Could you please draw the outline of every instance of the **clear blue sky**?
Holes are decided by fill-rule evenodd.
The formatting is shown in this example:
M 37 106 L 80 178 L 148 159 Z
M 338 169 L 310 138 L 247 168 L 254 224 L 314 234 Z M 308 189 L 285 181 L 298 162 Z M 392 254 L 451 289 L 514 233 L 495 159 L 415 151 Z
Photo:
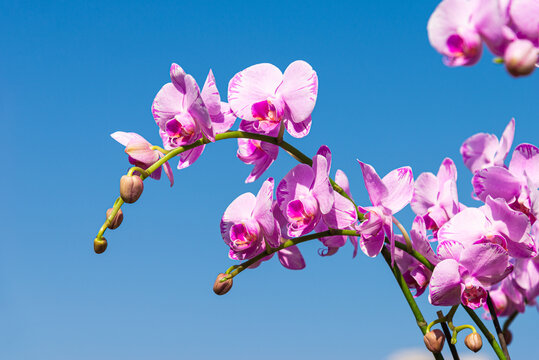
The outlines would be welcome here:
M 119 229 L 107 233 L 109 248 L 104 255 L 94 255 L 91 243 L 118 191 L 118 180 L 129 167 L 123 148 L 108 135 L 117 130 L 137 132 L 156 144 L 160 140 L 149 108 L 156 93 L 169 79 L 169 65 L 176 61 L 202 85 L 211 67 L 224 99 L 229 79 L 237 72 L 255 63 L 270 62 L 283 69 L 295 59 L 307 60 L 319 74 L 319 93 L 311 133 L 305 139 L 287 139 L 311 156 L 322 143 L 333 149 L 333 173 L 338 167 L 347 173 L 357 203 L 369 205 L 357 159 L 373 164 L 381 176 L 398 166 L 411 165 L 416 178 L 423 171 L 436 172 L 444 156 L 454 158 L 459 171 L 459 192 L 463 202 L 472 206 L 470 178 L 457 151 L 464 139 L 480 130 L 500 135 L 511 116 L 516 118 L 516 141 L 539 144 L 538 75 L 514 80 L 486 52 L 481 63 L 471 68 L 448 69 L 427 42 L 426 23 L 438 1 L 426 1 L 196 2 L 158 2 L 4 1 L 0 6 L 0 133 L 3 148 L 1 185 L 0 314 L 0 359 L 133 359 L 383 359 L 396 348 L 423 347 L 421 336 L 382 258 L 371 259 L 360 253 L 354 260 L 350 245 L 331 258 L 319 258 L 315 241 L 302 246 L 308 267 L 299 273 L 284 269 L 274 260 L 237 277 L 232 292 L 220 298 L 210 290 L 216 275 L 232 265 L 219 232 L 220 217 L 230 202 L 243 192 L 257 192 L 264 178 L 246 186 L 243 182 L 251 168 L 237 160 L 235 140 L 211 145 L 191 168 L 175 172 L 176 184 L 171 190 L 166 181 L 148 181 L 140 202 L 124 208 L 125 220 Z M 511 348 L 514 358 L 537 358 L 537 310 L 531 309 L 514 323 L 515 339 Z M 295 163 L 283 151 L 266 175 L 281 179 Z M 435 312 L 424 295 L 419 301 L 431 321 Z M 408 206 L 400 215 L 401 222 L 411 225 L 412 213 Z

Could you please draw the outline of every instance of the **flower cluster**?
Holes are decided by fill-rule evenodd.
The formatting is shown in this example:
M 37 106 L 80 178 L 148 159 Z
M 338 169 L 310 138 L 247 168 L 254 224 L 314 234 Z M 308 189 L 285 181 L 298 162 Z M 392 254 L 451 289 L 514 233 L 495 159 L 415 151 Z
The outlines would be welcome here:
M 450 66 L 473 65 L 481 58 L 483 41 L 494 55 L 499 57 L 504 62 L 509 73 L 514 76 L 528 75 L 532 72 L 538 63 L 539 49 L 539 2 L 532 0 L 445 0 L 440 3 L 431 16 L 427 26 L 429 39 L 432 46 L 444 56 L 444 62 Z

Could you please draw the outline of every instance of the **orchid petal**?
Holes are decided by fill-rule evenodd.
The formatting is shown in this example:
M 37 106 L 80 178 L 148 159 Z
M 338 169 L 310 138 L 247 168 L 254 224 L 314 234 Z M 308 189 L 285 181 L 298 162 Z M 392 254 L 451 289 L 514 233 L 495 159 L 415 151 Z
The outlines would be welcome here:
M 315 175 L 313 169 L 309 166 L 305 164 L 298 164 L 281 180 L 276 189 L 276 197 L 280 208 L 282 212 L 285 212 L 286 205 L 291 201 L 303 195 L 309 195 L 311 186 L 313 183 Z
M 263 230 L 268 237 L 274 234 L 274 225 L 275 221 L 272 212 L 274 182 L 274 179 L 269 177 L 262 185 L 257 195 L 256 199 L 256 203 L 253 210 L 253 218 L 257 220 Z
M 185 95 L 178 91 L 178 89 L 171 83 L 167 83 L 160 89 L 155 98 L 152 105 L 152 112 L 154 119 L 159 127 L 163 129 L 167 121 L 173 118 L 178 113 L 182 112 L 184 109 L 182 105 Z
M 536 146 L 529 144 L 519 144 L 515 149 L 513 153 L 511 161 L 509 167 L 510 172 L 515 175 L 522 177 L 528 176 L 532 181 L 536 188 L 539 183 L 539 150 Z
M 486 167 L 493 165 L 493 161 L 498 145 L 498 140 L 496 136 L 492 134 L 480 133 L 472 136 L 465 141 L 460 148 L 460 152 L 463 158 L 465 164 L 473 173 Z
M 297 246 L 291 246 L 278 251 L 278 258 L 282 265 L 288 269 L 295 270 L 300 270 L 306 267 L 305 261 L 300 251 Z
M 290 121 L 285 119 L 285 124 L 287 132 L 292 136 L 296 138 L 301 138 L 307 136 L 310 131 L 312 120 L 310 116 L 303 120 L 305 121 L 295 123 L 297 122 Z
M 299 60 L 290 64 L 285 71 L 283 77 L 283 81 L 278 90 L 285 102 L 290 112 L 290 120 L 295 123 L 300 123 L 309 118 L 314 108 L 316 102 L 318 87 L 318 79 L 316 73 L 309 64 L 304 61 Z
M 513 267 L 509 262 L 509 256 L 506 250 L 501 247 L 500 245 L 492 243 L 481 243 L 472 245 L 464 249 L 460 256 L 460 264 L 468 270 L 470 275 L 474 277 L 485 285 L 491 285 L 500 281 L 508 275 L 512 271 Z
M 382 181 L 389 193 L 381 199 L 382 205 L 391 210 L 393 214 L 395 214 L 407 205 L 411 201 L 414 188 L 414 184 L 412 171 L 410 167 L 402 167 L 392 171 L 383 178 Z
M 508 202 L 511 202 L 520 195 L 521 189 L 521 185 L 519 179 L 514 176 L 510 171 L 502 167 L 497 166 L 493 166 L 481 170 L 476 173 L 473 178 L 472 181 L 475 193 L 480 200 L 485 201 L 488 195 L 494 198 L 501 198 Z
M 206 145 L 202 145 L 186 151 L 180 154 L 180 159 L 177 168 L 181 170 L 182 169 L 189 167 L 191 165 L 199 158 L 203 151 Z
M 252 113 L 251 109 L 253 104 L 266 100 L 270 97 L 274 96 L 277 88 L 281 83 L 283 79 L 283 75 L 279 69 L 272 64 L 265 63 L 252 66 L 238 73 L 230 80 L 228 90 L 228 100 L 231 108 L 236 115 L 243 120 L 252 121 L 256 120 Z
M 362 162 L 358 160 L 361 167 L 365 185 L 371 202 L 374 206 L 378 206 L 382 204 L 382 199 L 388 197 L 389 192 L 386 186 L 382 181 L 376 172 L 374 168 L 370 165 Z
M 448 259 L 442 261 L 435 267 L 430 280 L 430 287 L 429 300 L 433 305 L 446 306 L 456 305 L 460 303 L 461 291 L 461 279 L 459 271 L 459 266 L 458 262 L 452 259 Z
M 453 240 L 461 243 L 465 246 L 471 245 L 482 238 L 489 223 L 488 222 L 485 216 L 479 209 L 473 208 L 467 208 L 457 214 L 441 227 L 437 234 L 439 242 L 450 240 Z

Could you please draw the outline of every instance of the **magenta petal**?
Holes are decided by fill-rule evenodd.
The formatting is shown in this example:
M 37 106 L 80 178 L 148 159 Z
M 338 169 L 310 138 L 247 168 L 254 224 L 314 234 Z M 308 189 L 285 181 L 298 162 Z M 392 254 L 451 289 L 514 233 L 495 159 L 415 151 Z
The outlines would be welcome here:
M 433 174 L 429 172 L 421 173 L 417 179 L 414 184 L 414 191 L 413 196 L 411 202 L 411 207 L 415 214 L 422 216 L 428 213 L 430 208 L 435 205 L 437 200 L 439 189 L 439 185 L 437 177 Z
M 519 179 L 514 176 L 510 171 L 502 167 L 496 166 L 492 166 L 479 171 L 473 177 L 472 182 L 475 193 L 480 200 L 485 201 L 488 195 L 494 198 L 500 198 L 504 199 L 508 202 L 511 202 L 520 195 L 521 189 L 521 185 Z
M 152 113 L 155 121 L 160 128 L 164 129 L 167 121 L 173 118 L 178 113 L 182 112 L 184 109 L 182 105 L 185 95 L 180 92 L 172 83 L 166 83 L 157 94 L 152 105 Z
M 434 264 L 438 263 L 438 259 L 431 246 L 428 240 L 426 230 L 426 226 L 424 220 L 421 216 L 416 216 L 413 222 L 411 231 L 410 232 L 410 236 L 414 249 L 416 250 L 426 257 L 430 262 Z
M 379 231 L 378 233 L 371 235 L 361 235 L 359 243 L 361 249 L 367 256 L 371 257 L 375 257 L 380 253 L 382 248 L 384 244 L 384 231 Z
M 349 181 L 346 175 L 342 170 L 338 169 L 336 172 L 335 177 L 335 182 L 344 190 L 346 194 L 351 197 Z
M 170 182 L 170 184 L 171 188 L 174 184 L 174 177 L 171 166 L 170 165 L 168 161 L 162 165 L 162 166 Z M 164 156 L 161 153 L 160 157 Z
M 450 180 L 455 181 L 457 180 L 457 172 L 456 167 L 453 161 L 449 158 L 445 158 L 442 162 L 442 163 L 437 174 L 437 177 L 440 184 L 441 185 Z
M 300 251 L 297 246 L 291 246 L 286 248 L 279 251 L 278 256 L 279 260 L 283 266 L 289 269 L 294 270 L 300 270 L 306 267 L 304 259 Z
M 286 212 L 286 207 L 289 202 L 301 196 L 310 196 L 311 191 L 310 190 L 314 180 L 314 172 L 312 168 L 305 164 L 298 164 L 291 170 L 285 176 L 278 185 L 276 191 L 276 197 L 280 208 L 282 212 Z
M 297 123 L 290 120 L 285 120 L 285 124 L 287 132 L 292 136 L 296 138 L 301 138 L 307 135 L 310 131 L 312 120 L 310 116 L 303 121 Z
M 326 214 L 330 212 L 333 206 L 334 202 L 334 193 L 333 189 L 329 180 L 329 165 L 326 158 L 321 155 L 316 155 L 313 159 L 313 171 L 315 172 L 315 176 L 312 188 L 312 193 L 316 198 L 319 204 L 321 213 Z
M 205 145 L 202 145 L 186 151 L 180 154 L 180 158 L 177 169 L 183 169 L 188 167 L 194 163 L 200 156 L 202 153 L 204 149 Z
M 257 220 L 264 232 L 267 237 L 271 237 L 274 233 L 274 225 L 275 221 L 272 212 L 274 182 L 274 179 L 269 177 L 262 185 L 257 195 L 256 200 L 256 204 L 253 210 L 253 218 Z
M 178 64 L 174 63 L 171 66 L 170 71 L 170 75 L 172 83 L 175 86 L 177 90 L 183 94 L 187 93 L 186 92 L 185 77 L 187 75 L 183 69 L 178 65 Z
M 318 81 L 316 73 L 308 63 L 299 60 L 290 64 L 285 71 L 283 77 L 283 81 L 278 91 L 284 100 L 290 112 L 290 120 L 295 123 L 300 123 L 309 118 L 314 108 L 316 102 L 318 87 Z
M 215 78 L 211 69 L 210 69 L 204 85 L 202 91 L 201 89 L 200 95 L 204 103 L 208 110 L 209 114 L 214 116 L 221 113 L 221 101 L 219 93 L 215 82 Z
M 323 214 L 323 219 L 327 226 L 337 229 L 342 229 L 350 226 L 357 221 L 357 215 L 356 210 L 352 202 L 345 198 L 341 195 L 337 193 L 334 193 L 334 205 L 330 212 L 324 215 Z
M 529 220 L 526 215 L 510 208 L 503 198 L 493 199 L 492 197 L 488 196 L 486 200 L 486 206 L 480 207 L 492 224 L 493 228 L 502 234 L 506 235 L 511 241 L 517 242 L 528 232 Z
M 514 136 L 515 128 L 515 121 L 513 117 L 510 121 L 506 127 L 502 135 L 500 143 L 496 154 L 494 160 L 494 165 L 503 166 L 508 153 L 512 145 Z
M 460 303 L 461 293 L 461 279 L 459 271 L 459 264 L 454 259 L 448 259 L 441 262 L 435 267 L 430 280 L 430 287 L 429 300 L 433 305 L 446 306 L 458 305 Z
M 197 84 L 193 77 L 187 74 L 185 78 L 186 91 L 186 95 L 184 98 L 184 107 L 189 113 L 201 128 L 204 135 L 211 141 L 215 141 L 215 135 L 213 131 L 212 125 L 209 112 L 203 101 Z
M 364 180 L 365 186 L 369 195 L 371 202 L 374 206 L 378 206 L 382 204 L 382 200 L 388 196 L 388 190 L 386 186 L 382 181 L 372 166 L 368 164 L 362 162 L 358 160 L 359 164 L 360 164 Z
M 512 0 L 509 10 L 511 18 L 520 35 L 536 43 L 539 38 L 539 2 L 527 0 Z
M 509 167 L 510 172 L 515 175 L 523 177 L 527 176 L 531 179 L 533 184 L 539 184 L 539 150 L 536 146 L 529 144 L 519 144 L 515 149 L 513 153 L 511 161 Z
M 460 256 L 463 250 L 464 250 L 464 246 L 459 242 L 452 240 L 444 240 L 439 243 L 436 251 L 439 258 L 440 259 L 444 260 L 448 259 L 452 259 L 458 261 L 460 260 Z
M 489 224 L 484 214 L 479 209 L 473 208 L 467 208 L 457 214 L 440 228 L 437 234 L 439 242 L 450 240 L 453 240 L 462 243 L 465 247 L 472 244 L 481 239 L 482 239 Z
M 243 220 L 251 219 L 252 211 L 254 209 L 256 202 L 255 196 L 251 193 L 244 193 L 236 198 L 227 208 L 224 213 L 221 222 L 221 233 L 223 238 L 227 244 L 231 244 L 230 235 L 230 231 L 233 225 L 239 223 Z
M 460 149 L 465 165 L 473 172 L 475 172 L 489 166 L 493 165 L 493 161 L 498 147 L 498 140 L 495 135 L 483 133 L 479 133 L 472 136 L 463 143 Z
M 412 171 L 410 167 L 402 167 L 392 171 L 381 180 L 387 189 L 388 193 L 381 201 L 383 206 L 391 210 L 394 215 L 403 208 L 411 201 L 414 188 L 414 184 Z
M 253 104 L 266 100 L 270 97 L 274 96 L 277 88 L 282 82 L 283 76 L 280 70 L 272 64 L 263 63 L 252 66 L 238 73 L 230 80 L 228 90 L 228 101 L 233 112 L 240 118 L 248 121 L 252 121 L 256 120 L 253 116 L 251 109 Z
M 509 262 L 509 256 L 506 250 L 499 245 L 491 243 L 480 243 L 465 248 L 460 255 L 460 264 L 468 270 L 469 274 L 485 285 L 491 285 L 500 281 L 508 275 L 512 271 L 513 267 Z

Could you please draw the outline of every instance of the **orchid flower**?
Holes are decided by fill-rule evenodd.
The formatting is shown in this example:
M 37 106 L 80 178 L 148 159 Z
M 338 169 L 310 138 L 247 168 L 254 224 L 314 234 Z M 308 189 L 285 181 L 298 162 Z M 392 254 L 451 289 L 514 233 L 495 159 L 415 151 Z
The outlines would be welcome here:
M 512 257 L 525 258 L 533 257 L 537 255 L 537 251 L 534 240 L 529 234 L 530 228 L 530 223 L 528 217 L 520 212 L 511 209 L 503 199 L 493 199 L 489 196 L 486 200 L 486 205 L 479 208 L 467 208 L 457 214 L 439 229 L 437 234 L 440 245 L 447 241 L 459 243 L 461 247 L 465 248 L 480 243 L 495 243 L 507 250 Z
M 282 122 L 290 134 L 295 137 L 304 137 L 309 133 L 311 125 L 311 114 L 315 105 L 318 88 L 318 81 L 316 73 L 308 63 L 298 60 L 289 65 L 284 74 L 274 65 L 266 63 L 254 65 L 236 74 L 230 81 L 228 91 L 228 101 L 233 112 L 240 118 L 246 121 L 251 121 L 256 132 L 266 134 L 271 132 L 277 128 L 278 133 Z
M 492 166 L 504 166 L 504 161 L 511 147 L 513 141 L 515 129 L 515 120 L 511 119 L 504 131 L 500 142 L 494 134 L 480 133 L 476 134 L 465 140 L 460 149 L 465 165 L 474 173 L 482 169 Z
M 182 146 L 191 144 L 200 139 L 204 136 L 211 141 L 215 141 L 215 134 L 227 131 L 233 124 L 236 118 L 226 103 L 221 102 L 211 69 L 201 93 L 195 79 L 186 73 L 178 64 L 172 64 L 170 71 L 171 83 L 165 84 L 157 94 L 152 105 L 152 114 L 160 130 L 160 135 L 163 140 L 165 149 L 169 150 Z M 178 169 L 186 168 L 196 161 L 206 147 L 202 145 L 181 153 Z
M 145 139 L 137 133 L 117 131 L 110 135 L 111 137 L 126 147 L 124 151 L 128 154 L 130 163 L 145 170 L 164 156 L 160 151 L 151 149 L 151 144 Z M 162 166 L 164 169 L 165 173 L 169 179 L 171 187 L 174 185 L 174 179 L 170 163 L 166 162 Z M 149 175 L 154 179 L 159 180 L 161 176 L 161 167 L 160 167 Z
M 245 181 L 247 183 L 255 182 L 269 167 L 276 159 L 280 148 L 276 145 L 255 139 L 250 139 L 238 138 L 238 146 L 237 157 L 245 163 L 254 165 L 254 167 L 250 174 Z M 252 122 L 241 121 L 239 128 L 240 130 L 250 132 L 255 132 Z M 277 136 L 278 132 L 278 129 L 274 129 L 276 130 L 269 134 L 271 136 Z
M 411 202 L 411 209 L 418 215 L 423 217 L 426 223 L 428 229 L 437 230 L 451 218 L 460 211 L 460 207 L 456 185 L 457 175 L 456 167 L 450 158 L 443 159 L 443 161 L 436 176 L 429 172 L 423 173 L 419 175 L 414 184 L 414 193 Z
M 365 185 L 370 199 L 373 206 L 361 208 L 362 212 L 368 212 L 365 216 L 366 220 L 357 228 L 361 233 L 360 242 L 360 246 L 363 252 L 368 256 L 373 257 L 379 254 L 384 244 L 384 237 L 387 236 L 390 244 L 390 251 L 392 255 L 392 261 L 395 248 L 395 243 L 392 226 L 393 216 L 395 214 L 407 205 L 412 199 L 414 184 L 412 171 L 410 167 L 403 167 L 393 170 L 382 179 L 378 175 L 372 166 L 358 160 L 362 171 Z
M 313 158 L 313 167 L 302 163 L 296 166 L 282 179 L 277 188 L 276 193 L 278 205 L 287 222 L 287 235 L 293 237 L 301 236 L 312 231 L 323 216 L 329 216 L 335 201 L 334 192 L 329 181 L 330 151 L 326 146 L 322 146 Z M 332 219 L 327 219 L 333 224 Z
M 491 243 L 479 243 L 463 248 L 457 246 L 453 247 L 456 243 L 443 245 L 450 251 L 437 252 L 443 260 L 434 268 L 430 281 L 429 301 L 434 305 L 447 306 L 457 305 L 461 303 L 473 309 L 478 308 L 485 304 L 488 290 L 492 285 L 502 280 L 514 269 L 509 262 L 507 251 L 497 244 Z
M 265 240 L 270 246 L 275 247 L 279 246 L 280 231 L 272 212 L 274 182 L 273 178 L 270 178 L 263 183 L 256 197 L 251 193 L 244 193 L 237 198 L 228 206 L 223 215 L 221 222 L 221 234 L 225 242 L 230 247 L 229 258 L 236 260 L 243 260 L 252 258 L 262 252 L 265 248 Z
M 478 198 L 484 201 L 488 195 L 495 198 L 502 198 L 514 208 L 532 216 L 532 220 L 536 220 L 538 208 L 537 189 L 539 185 L 539 149 L 533 145 L 529 144 L 521 144 L 515 148 L 508 170 L 507 168 L 496 166 L 486 168 L 477 172 L 472 180 L 475 192 Z

